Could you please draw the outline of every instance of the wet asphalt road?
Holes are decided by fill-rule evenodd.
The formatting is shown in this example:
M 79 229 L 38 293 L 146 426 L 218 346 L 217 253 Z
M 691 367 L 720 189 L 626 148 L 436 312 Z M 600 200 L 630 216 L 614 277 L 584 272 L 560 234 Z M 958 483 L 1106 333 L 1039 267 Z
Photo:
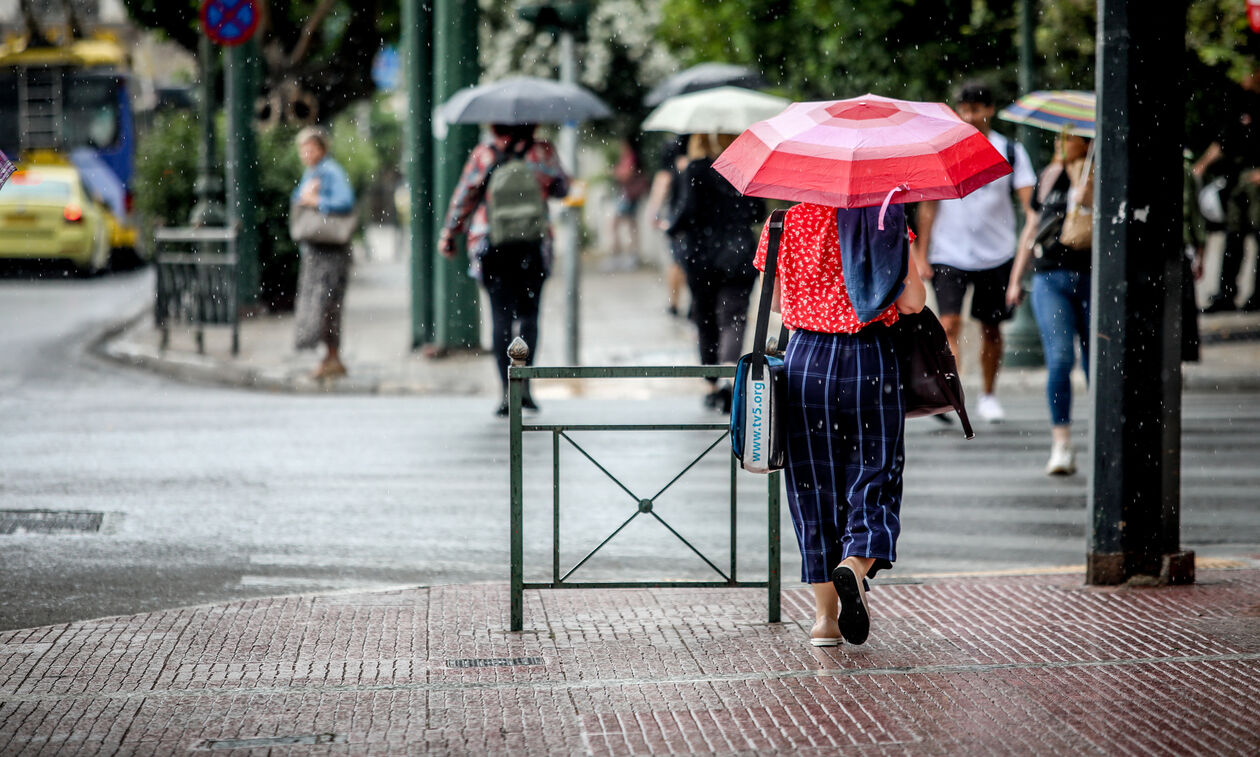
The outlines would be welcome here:
M 152 291 L 151 271 L 141 271 L 88 280 L 0 279 L 0 582 L 0 630 L 263 595 L 371 587 L 507 579 L 507 425 L 490 416 L 490 398 L 289 396 L 183 384 L 110 364 L 89 353 L 90 342 L 109 325 L 140 309 Z M 1081 564 L 1084 555 L 1085 477 L 1051 480 L 1040 474 L 1046 451 L 1043 401 L 1037 393 L 1006 398 L 1009 421 L 964 444 L 955 428 L 920 419 L 909 424 L 907 488 L 897 574 L 1003 570 Z M 1183 543 L 1207 556 L 1260 553 L 1255 460 L 1260 449 L 1260 404 L 1255 396 L 1189 395 L 1185 423 Z M 634 511 L 634 502 L 575 451 L 562 451 L 562 564 L 572 565 Z M 728 505 L 721 491 L 730 473 L 721 454 L 707 458 L 658 501 L 657 512 L 724 569 L 729 561 Z M 691 432 L 668 437 L 586 435 L 579 440 L 639 496 L 650 496 L 715 437 Z M 711 577 L 706 566 L 654 522 L 639 517 L 574 578 Z M 527 576 L 543 579 L 551 564 L 551 468 L 549 439 L 533 438 L 527 452 Z M 553 402 L 543 419 L 713 421 L 688 398 L 662 398 L 652 409 L 635 402 Z M 764 574 L 764 479 L 740 474 L 738 566 L 742 578 Z M 28 511 L 74 511 L 55 533 L 39 532 Z M 790 582 L 800 570 L 785 505 L 783 574 Z

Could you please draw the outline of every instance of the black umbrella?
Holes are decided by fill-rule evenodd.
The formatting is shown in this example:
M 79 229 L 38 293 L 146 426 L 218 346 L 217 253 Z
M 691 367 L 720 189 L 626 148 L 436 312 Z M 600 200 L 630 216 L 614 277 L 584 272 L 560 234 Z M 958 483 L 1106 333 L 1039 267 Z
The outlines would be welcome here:
M 655 107 L 666 99 L 677 95 L 724 86 L 735 86 L 753 89 L 768 87 L 768 83 L 758 71 L 749 67 L 734 64 L 716 63 L 702 63 L 671 76 L 654 87 L 644 98 L 644 104 Z
M 460 90 L 437 110 L 438 119 L 447 123 L 477 123 L 508 124 L 561 123 L 607 117 L 611 115 L 609 108 L 591 92 L 579 86 L 536 77 L 519 76 Z

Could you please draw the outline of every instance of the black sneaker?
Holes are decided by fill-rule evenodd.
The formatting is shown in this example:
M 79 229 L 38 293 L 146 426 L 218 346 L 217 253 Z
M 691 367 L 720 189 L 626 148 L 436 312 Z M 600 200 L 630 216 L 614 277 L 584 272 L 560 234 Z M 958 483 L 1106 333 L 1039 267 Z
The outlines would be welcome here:
M 839 598 L 840 608 L 838 622 L 842 637 L 851 644 L 858 645 L 865 643 L 869 634 L 870 622 L 865 593 L 865 580 L 859 580 L 852 569 L 842 564 L 833 569 L 831 577 Z
M 1253 295 L 1247 299 L 1241 309 L 1245 312 L 1255 312 L 1260 311 L 1260 296 Z

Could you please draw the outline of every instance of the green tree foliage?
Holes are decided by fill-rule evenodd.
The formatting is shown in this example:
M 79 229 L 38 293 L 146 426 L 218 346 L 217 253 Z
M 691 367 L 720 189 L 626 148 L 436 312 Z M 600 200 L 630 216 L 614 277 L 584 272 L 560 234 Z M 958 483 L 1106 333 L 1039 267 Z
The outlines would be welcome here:
M 156 116 L 153 124 L 138 144 L 135 166 L 135 209 L 148 226 L 177 226 L 185 224 L 195 201 L 194 190 L 197 156 L 195 148 L 200 139 L 195 118 L 188 112 L 168 112 Z
M 943 99 L 960 80 L 978 76 L 996 84 L 1000 98 L 1017 97 L 1018 35 L 1018 3 L 995 0 L 861 0 L 663 0 L 659 36 L 686 65 L 710 60 L 741 63 L 760 68 L 783 95 L 796 99 L 853 97 L 867 91 L 913 99 Z M 1250 33 L 1242 0 L 1189 0 L 1184 73 L 1187 145 L 1199 151 L 1213 138 L 1239 83 L 1260 61 L 1260 35 Z M 1034 88 L 1094 89 L 1096 0 L 1034 0 L 1036 24 Z
M 399 5 L 392 0 L 257 0 L 262 14 L 257 36 L 267 72 L 264 87 L 281 110 L 288 111 L 291 104 L 298 103 L 300 112 L 310 100 L 317 104 L 319 121 L 327 121 L 354 101 L 369 96 L 376 90 L 370 75 L 372 60 L 384 41 L 398 39 Z M 201 0 L 122 0 L 129 14 L 138 24 L 159 31 L 194 54 L 201 34 L 199 16 Z
M 917 99 L 943 99 L 963 79 L 981 75 L 1000 85 L 1014 86 L 1013 67 L 1017 57 L 1015 3 L 982 0 L 939 0 L 929 3 L 902 0 L 749 0 L 723 3 L 716 0 L 665 0 L 660 35 L 687 64 L 718 60 L 758 66 L 780 93 L 796 99 L 826 99 L 856 96 L 869 91 L 890 96 Z

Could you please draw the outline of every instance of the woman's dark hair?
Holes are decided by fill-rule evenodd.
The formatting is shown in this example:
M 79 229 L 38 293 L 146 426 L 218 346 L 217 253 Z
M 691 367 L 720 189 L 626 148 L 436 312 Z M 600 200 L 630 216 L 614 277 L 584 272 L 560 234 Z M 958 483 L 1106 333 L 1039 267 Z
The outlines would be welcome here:
M 515 143 L 523 142 L 532 139 L 536 128 L 536 124 L 491 124 L 491 131 L 497 136 L 504 137 L 508 137 L 510 142 Z
M 992 90 L 987 83 L 977 80 L 964 82 L 956 94 L 955 100 L 956 104 L 975 104 L 985 106 L 993 106 L 995 102 Z

